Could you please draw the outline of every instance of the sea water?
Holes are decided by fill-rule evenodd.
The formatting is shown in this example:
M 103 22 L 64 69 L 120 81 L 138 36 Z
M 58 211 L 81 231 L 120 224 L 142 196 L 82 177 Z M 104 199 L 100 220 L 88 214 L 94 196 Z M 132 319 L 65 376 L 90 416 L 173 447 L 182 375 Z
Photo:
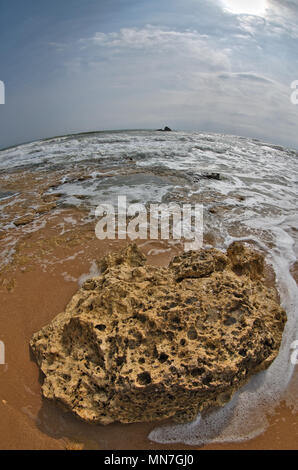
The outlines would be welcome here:
M 293 375 L 294 367 L 291 360 L 293 342 L 298 339 L 298 287 L 290 271 L 297 261 L 298 217 L 297 213 L 298 177 L 297 151 L 266 143 L 255 139 L 217 134 L 190 132 L 123 131 L 119 132 L 102 132 L 68 136 L 39 141 L 0 151 L 0 176 L 12 179 L 15 172 L 28 171 L 32 173 L 50 175 L 52 171 L 60 175 L 58 184 L 48 190 L 49 194 L 60 194 L 59 204 L 62 208 L 73 206 L 88 209 L 91 218 L 98 204 L 104 202 L 115 204 L 118 196 L 126 196 L 129 203 L 201 203 L 204 207 L 204 232 L 212 233 L 216 246 L 223 250 L 234 240 L 248 241 L 264 253 L 266 260 L 274 269 L 282 306 L 286 310 L 288 318 L 279 355 L 269 369 L 253 377 L 247 385 L 237 392 L 228 404 L 205 417 L 198 416 L 194 423 L 156 427 L 149 436 L 151 440 L 161 443 L 182 443 L 194 445 L 210 442 L 238 441 L 253 437 L 264 431 L 267 424 L 266 415 L 284 398 L 293 409 L 297 406 L 295 392 L 291 396 L 286 391 Z M 0 191 L 1 199 L 2 229 L 12 228 L 5 225 L 5 210 L 23 196 Z M 90 176 L 85 181 L 69 177 L 74 169 L 82 170 Z M 213 173 L 220 174 L 220 179 L 207 178 Z M 8 242 L 7 250 L 12 249 Z

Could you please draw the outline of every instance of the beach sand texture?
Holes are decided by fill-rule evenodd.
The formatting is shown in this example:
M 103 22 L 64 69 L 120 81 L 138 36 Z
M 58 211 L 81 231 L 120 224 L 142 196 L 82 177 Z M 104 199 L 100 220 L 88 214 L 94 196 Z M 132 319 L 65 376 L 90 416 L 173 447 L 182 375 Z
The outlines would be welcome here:
M 262 449 L 283 449 L 298 448 L 298 414 L 297 405 L 298 377 L 291 362 L 291 345 L 297 338 L 297 216 L 295 180 L 296 156 L 289 151 L 249 140 L 231 140 L 222 136 L 183 134 L 160 137 L 147 133 L 116 136 L 92 136 L 89 145 L 78 138 L 80 149 L 67 168 L 63 162 L 66 154 L 49 156 L 47 145 L 56 151 L 68 145 L 67 152 L 73 154 L 75 145 L 74 140 L 55 141 L 50 144 L 39 143 L 0 153 L 1 222 L 0 241 L 1 262 L 0 281 L 0 340 L 5 344 L 5 364 L 0 366 L 0 449 L 185 449 L 189 448 Z M 99 241 L 95 235 L 94 207 L 101 201 L 108 201 L 117 190 L 132 200 L 194 201 L 203 203 L 205 209 L 204 246 L 224 249 L 234 240 L 244 239 L 264 254 L 270 266 L 267 273 L 272 285 L 276 284 L 282 305 L 288 316 L 280 354 L 266 373 L 258 376 L 226 407 L 207 419 L 176 428 L 170 421 L 164 423 L 92 425 L 82 422 L 41 397 L 42 378 L 29 348 L 30 337 L 63 310 L 84 280 L 97 274 L 95 261 L 125 246 L 127 241 L 111 240 Z M 183 253 L 184 243 L 161 240 L 137 240 L 137 244 L 153 266 L 167 266 L 172 257 Z M 223 175 L 222 181 L 185 179 L 187 168 L 197 175 L 212 170 Z M 155 150 L 147 157 L 137 154 L 147 146 Z M 34 156 L 38 155 L 38 165 L 34 166 Z M 173 155 L 170 160 L 166 157 L 170 149 Z M 102 153 L 95 158 L 95 149 Z M 134 162 L 126 162 L 129 155 Z M 107 163 L 106 154 L 111 156 Z

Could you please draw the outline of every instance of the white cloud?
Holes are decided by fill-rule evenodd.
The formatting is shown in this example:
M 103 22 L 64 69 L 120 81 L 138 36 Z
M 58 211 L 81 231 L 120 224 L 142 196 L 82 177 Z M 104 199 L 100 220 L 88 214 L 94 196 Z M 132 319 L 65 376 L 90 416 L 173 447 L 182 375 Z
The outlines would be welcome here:
M 222 79 L 231 79 L 244 80 L 252 82 L 258 82 L 262 83 L 275 84 L 275 81 L 271 79 L 261 75 L 259 75 L 253 72 L 242 72 L 228 73 L 224 72 L 217 76 Z
M 100 32 L 95 33 L 91 38 L 81 39 L 80 42 L 83 46 L 83 49 L 92 49 L 94 54 L 97 48 L 98 57 L 107 55 L 105 49 L 108 49 L 109 57 L 113 55 L 121 55 L 125 51 L 129 50 L 134 51 L 136 57 L 138 53 L 145 54 L 151 54 L 151 59 L 154 55 L 157 60 L 162 55 L 168 54 L 168 58 L 174 60 L 183 58 L 184 62 L 188 60 L 195 60 L 197 66 L 203 66 L 207 70 L 219 70 L 229 68 L 229 62 L 228 51 L 211 46 L 208 35 L 204 35 L 195 30 L 175 31 L 148 25 L 143 28 L 124 28 L 117 32 L 106 33 Z
M 79 41 L 79 53 L 74 62 L 77 76 L 85 82 L 93 103 L 100 103 L 109 119 L 116 127 L 160 127 L 161 121 L 178 128 L 197 128 L 258 137 L 289 145 L 296 140 L 295 122 L 298 117 L 298 108 L 290 104 L 290 81 L 283 81 L 276 71 L 282 68 L 278 56 L 268 57 L 259 38 L 252 38 L 251 34 L 255 34 L 249 25 L 253 25 L 259 32 L 265 22 L 257 16 L 253 23 L 251 17 L 241 17 L 244 34 L 234 37 L 235 29 L 228 37 L 202 33 L 194 29 L 180 31 L 162 27 L 145 26 L 141 28 L 125 28 L 110 33 L 98 32 Z M 276 134 L 277 122 L 280 129 L 280 136 Z
M 268 8 L 264 16 L 258 17 L 251 15 L 241 15 L 238 17 L 239 25 L 243 31 L 253 36 L 260 33 L 269 37 L 279 37 L 284 36 L 293 39 L 298 39 L 298 3 L 280 0 L 271 0 L 268 4 Z
M 51 72 L 46 74 L 38 61 L 38 52 L 45 49 L 24 46 L 24 59 L 19 63 L 22 68 L 26 62 L 29 73 L 28 85 L 20 71 L 21 85 L 14 89 L 10 82 L 10 95 L 1 124 L 7 143 L 15 142 L 17 133 L 22 140 L 66 132 L 105 128 L 160 127 L 166 123 L 175 128 L 198 129 L 254 136 L 289 145 L 298 145 L 297 131 L 298 107 L 290 103 L 291 90 L 290 85 L 298 76 L 297 38 L 298 34 L 298 0 L 267 0 L 269 6 L 263 16 L 232 14 L 224 10 L 223 0 L 173 0 L 169 2 L 123 1 L 123 8 L 115 8 L 114 2 L 107 0 L 105 9 L 107 16 L 81 17 L 73 23 L 73 10 L 62 28 L 47 30 L 45 36 L 39 33 L 36 42 L 46 47 L 45 53 Z M 17 77 L 13 66 L 13 81 Z

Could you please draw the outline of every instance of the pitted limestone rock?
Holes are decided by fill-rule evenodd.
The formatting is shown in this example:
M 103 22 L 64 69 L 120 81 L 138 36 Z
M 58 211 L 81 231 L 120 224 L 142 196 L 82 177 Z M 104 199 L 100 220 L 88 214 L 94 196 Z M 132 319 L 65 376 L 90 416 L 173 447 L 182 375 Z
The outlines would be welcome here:
M 263 256 L 237 242 L 229 247 L 226 254 L 214 249 L 186 253 L 173 259 L 168 268 L 147 265 L 144 257 L 135 245 L 131 245 L 121 252 L 107 256 L 99 263 L 102 274 L 87 281 L 69 303 L 64 313 L 59 314 L 51 323 L 33 336 L 30 344 L 45 378 L 42 388 L 44 397 L 55 400 L 86 422 L 108 424 L 116 421 L 126 423 L 173 418 L 178 421 L 192 420 L 200 411 L 226 403 L 235 391 L 255 373 L 268 367 L 277 355 L 287 315 L 279 305 L 275 289 L 267 287 L 263 281 Z

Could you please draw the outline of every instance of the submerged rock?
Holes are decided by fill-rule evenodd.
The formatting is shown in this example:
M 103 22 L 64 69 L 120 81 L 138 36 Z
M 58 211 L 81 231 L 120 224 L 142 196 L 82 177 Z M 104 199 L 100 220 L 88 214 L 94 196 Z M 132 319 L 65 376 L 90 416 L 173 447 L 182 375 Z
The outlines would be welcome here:
M 287 316 L 279 305 L 275 289 L 266 287 L 263 281 L 263 256 L 240 243 L 233 243 L 225 253 L 215 249 L 202 250 L 186 253 L 173 259 L 168 268 L 147 265 L 145 257 L 135 245 L 130 245 L 123 251 L 106 256 L 100 263 L 101 275 L 88 280 L 71 300 L 64 313 L 59 314 L 51 323 L 33 336 L 30 343 L 38 364 L 45 376 L 42 390 L 44 397 L 57 401 L 85 422 L 107 424 L 117 421 L 127 423 L 173 418 L 177 421 L 193 420 L 199 411 L 225 404 L 235 391 L 248 380 L 251 375 L 268 367 L 278 353 Z
M 51 202 L 53 203 L 44 203 L 38 206 L 38 209 L 37 207 L 36 211 L 38 214 L 43 214 L 52 210 L 53 208 L 54 210 L 57 206 L 57 203 L 55 202 Z
M 23 216 L 18 218 L 18 219 L 14 221 L 14 223 L 17 227 L 19 226 L 26 225 L 30 223 L 34 220 L 35 217 L 34 214 L 28 214 Z
M 216 173 L 212 172 L 214 173 L 206 173 L 201 176 L 204 178 L 218 180 L 218 181 L 221 180 L 221 175 L 218 173 Z
M 214 173 L 209 173 L 197 174 L 193 175 L 190 173 L 188 174 L 192 177 L 193 181 L 197 182 L 204 178 L 205 179 L 211 179 L 220 181 L 222 178 L 220 174 L 221 173 L 216 173 L 212 172 Z

